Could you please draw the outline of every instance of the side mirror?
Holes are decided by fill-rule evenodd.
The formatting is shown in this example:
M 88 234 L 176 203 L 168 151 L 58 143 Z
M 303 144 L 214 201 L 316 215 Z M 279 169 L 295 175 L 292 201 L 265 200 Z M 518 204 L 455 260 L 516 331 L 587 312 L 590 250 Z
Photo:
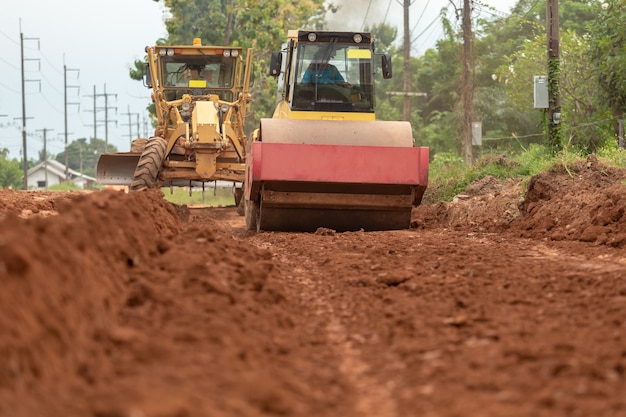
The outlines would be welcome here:
M 144 85 L 149 88 L 151 88 L 153 87 L 152 82 L 150 68 L 148 64 L 146 64 L 144 71 L 145 71 L 144 78 Z
M 272 52 L 270 64 L 269 75 L 275 77 L 276 77 L 280 74 L 282 65 L 282 53 L 280 52 Z
M 383 54 L 381 58 L 381 65 L 383 76 L 384 79 L 388 79 L 392 78 L 392 64 L 391 55 L 389 54 Z

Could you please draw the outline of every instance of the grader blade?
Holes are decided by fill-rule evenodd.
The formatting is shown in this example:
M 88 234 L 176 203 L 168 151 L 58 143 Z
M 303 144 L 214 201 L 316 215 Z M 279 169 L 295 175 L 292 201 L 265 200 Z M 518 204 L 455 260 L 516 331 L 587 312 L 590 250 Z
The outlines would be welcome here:
M 136 167 L 141 155 L 137 153 L 115 153 L 113 154 L 102 154 L 99 159 L 97 165 L 97 174 L 96 176 L 99 183 L 105 185 L 130 185 L 132 182 Z

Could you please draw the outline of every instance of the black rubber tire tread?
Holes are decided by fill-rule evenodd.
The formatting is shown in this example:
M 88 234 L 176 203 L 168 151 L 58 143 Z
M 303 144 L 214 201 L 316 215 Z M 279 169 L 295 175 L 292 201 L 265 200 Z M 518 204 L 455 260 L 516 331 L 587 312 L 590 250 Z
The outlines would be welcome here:
M 244 199 L 245 215 L 246 226 L 247 230 L 252 231 L 259 231 L 258 226 L 258 215 L 259 209 L 258 205 L 254 202 L 249 200 Z
M 146 189 L 158 187 L 160 182 L 158 178 L 165 156 L 165 152 L 167 147 L 167 143 L 162 137 L 153 137 L 147 143 L 138 162 L 134 173 L 133 180 L 129 188 L 130 192 L 140 191 Z
M 245 211 L 243 193 L 244 195 L 243 187 L 235 187 L 233 191 L 236 209 L 237 214 L 241 216 L 245 216 Z
M 242 198 L 240 198 L 239 202 L 237 205 L 236 211 L 239 216 L 244 216 L 245 214 L 245 200 L 242 196 Z

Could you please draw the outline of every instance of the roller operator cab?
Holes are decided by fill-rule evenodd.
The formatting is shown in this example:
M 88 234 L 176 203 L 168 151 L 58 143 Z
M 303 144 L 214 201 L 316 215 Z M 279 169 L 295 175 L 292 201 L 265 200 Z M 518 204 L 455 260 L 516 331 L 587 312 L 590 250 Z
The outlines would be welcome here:
M 321 226 L 339 231 L 403 229 L 410 227 L 411 208 L 419 204 L 427 184 L 428 164 L 428 148 L 414 146 L 410 123 L 395 121 L 375 121 L 375 78 L 380 77 L 387 79 L 393 75 L 390 55 L 374 53 L 374 36 L 365 32 L 299 31 L 288 32 L 288 39 L 280 51 L 272 53 L 269 74 L 277 78 L 277 103 L 272 118 L 261 119 L 259 128 L 254 132 L 247 159 L 244 200 L 247 227 L 251 230 L 314 231 Z
M 278 77 L 277 107 L 274 116 L 278 118 L 302 119 L 374 120 L 374 86 L 375 70 L 380 71 L 385 79 L 391 78 L 392 74 L 390 55 L 375 55 L 371 34 L 367 33 L 311 32 L 300 31 L 295 33 L 290 31 L 290 41 L 283 46 L 283 50 L 272 54 L 270 74 Z M 342 113 L 328 116 L 324 113 Z

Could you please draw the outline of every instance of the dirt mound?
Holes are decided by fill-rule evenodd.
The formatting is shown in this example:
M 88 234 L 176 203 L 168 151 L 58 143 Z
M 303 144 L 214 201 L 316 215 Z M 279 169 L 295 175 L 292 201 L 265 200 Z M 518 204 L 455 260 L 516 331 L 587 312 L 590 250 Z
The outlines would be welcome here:
M 623 247 L 626 243 L 626 189 L 624 182 L 626 171 L 603 166 L 593 156 L 585 162 L 581 162 L 568 169 L 561 167 L 534 177 L 530 181 L 522 209 L 522 215 L 516 223 L 516 229 L 520 231 L 521 237 L 546 238 L 553 240 L 575 240 L 617 247 Z
M 448 227 L 457 230 L 474 230 L 484 232 L 495 232 L 508 228 L 512 221 L 516 219 L 520 214 L 518 209 L 522 188 L 520 181 L 511 179 L 502 182 L 494 177 L 488 176 L 471 185 L 464 193 L 456 196 L 452 202 L 439 202 L 434 204 L 419 206 L 412 211 L 412 226 L 420 228 Z
M 63 201 L 72 200 L 86 194 L 84 192 L 70 191 L 57 192 L 53 191 L 38 191 L 34 192 L 10 190 L 0 190 L 0 214 L 9 212 L 24 218 L 34 215 L 43 216 L 57 214 L 57 205 Z
M 0 224 L 0 416 L 67 415 L 132 416 L 140 409 L 145 415 L 189 415 L 201 411 L 201 416 L 224 409 L 229 415 L 254 415 L 262 408 L 285 407 L 254 387 L 285 383 L 278 377 L 284 372 L 273 368 L 278 365 L 264 359 L 264 352 L 288 348 L 275 339 L 281 328 L 290 328 L 288 312 L 272 308 L 285 298 L 269 277 L 272 266 L 268 252 L 244 245 L 216 231 L 217 227 L 209 221 L 183 229 L 174 208 L 163 200 L 161 192 L 129 194 L 107 191 L 51 201 L 59 215 L 53 217 L 18 218 L 8 207 L 20 212 L 40 203 L 16 202 L 16 194 L 3 195 L 5 214 Z M 239 364 L 222 376 L 221 363 Z M 231 398 L 226 394 L 235 386 L 245 394 Z M 270 327 L 274 337 L 264 337 Z M 197 397 L 198 389 L 207 396 Z
M 624 184 L 626 170 L 603 166 L 596 158 L 592 156 L 585 161 L 578 162 L 571 167 L 555 166 L 552 170 L 532 177 L 524 190 L 521 181 L 510 179 L 500 183 L 496 178 L 488 176 L 470 185 L 467 190 L 449 203 L 443 202 L 418 207 L 413 211 L 412 220 L 413 226 L 424 228 L 447 227 L 456 230 L 468 230 L 484 232 L 501 232 L 505 230 L 525 237 L 542 239 L 580 241 L 623 248 L 626 243 L 626 188 Z

